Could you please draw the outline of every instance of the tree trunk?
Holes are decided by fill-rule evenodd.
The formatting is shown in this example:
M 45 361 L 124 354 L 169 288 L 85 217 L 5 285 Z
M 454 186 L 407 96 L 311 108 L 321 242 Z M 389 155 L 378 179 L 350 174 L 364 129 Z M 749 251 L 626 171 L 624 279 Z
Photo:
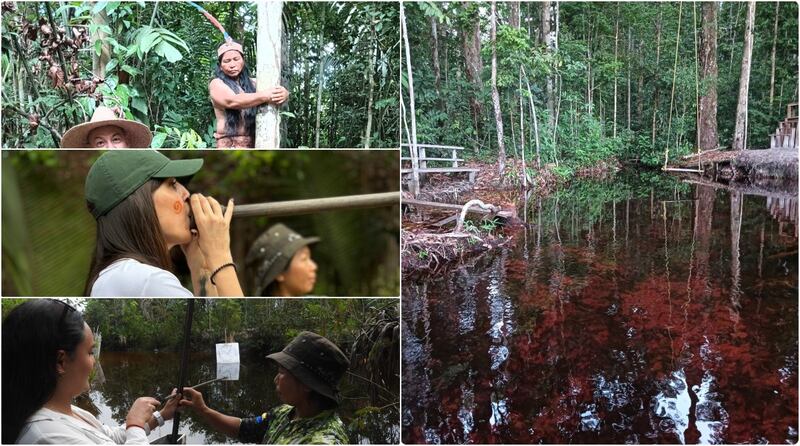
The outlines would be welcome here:
M 304 105 L 302 106 L 303 122 L 301 132 L 302 130 L 302 135 L 298 142 L 298 143 L 306 146 L 310 146 L 310 121 L 311 109 L 310 86 L 311 82 L 310 61 L 310 57 L 304 57 L 303 70 L 304 73 L 303 78 L 303 89 Z
M 510 26 L 516 29 L 520 29 L 520 1 L 508 1 L 509 11 L 509 22 Z
M 441 74 L 438 49 L 439 45 L 438 38 L 437 19 L 431 15 L 430 20 L 432 41 L 433 45 L 432 52 L 432 58 L 435 82 L 435 88 L 438 100 L 440 97 L 440 90 Z
M 717 94 L 718 73 L 717 56 L 717 21 L 716 17 L 718 6 L 717 2 L 702 2 L 702 23 L 700 53 L 700 63 L 701 75 L 700 82 L 702 86 L 699 104 L 699 150 L 710 150 L 718 147 L 717 118 L 718 99 Z
M 652 131 L 651 144 L 655 145 L 656 131 L 656 119 L 659 101 L 659 84 L 657 79 L 655 80 L 654 97 L 654 104 L 652 118 Z M 659 71 L 660 55 L 660 48 L 662 24 L 663 11 L 660 11 L 656 32 L 657 33 L 656 40 L 656 64 L 654 73 L 657 77 L 660 73 Z M 660 3 L 659 8 L 660 10 Z
M 372 27 L 372 36 L 374 44 L 373 53 L 370 58 L 368 70 L 369 82 L 369 94 L 367 112 L 367 123 L 365 133 L 365 137 L 364 148 L 368 149 L 370 145 L 372 131 L 373 109 L 373 100 L 375 84 L 374 77 L 375 79 L 374 66 L 375 66 L 378 53 L 377 38 L 374 25 Z
M 282 20 L 282 8 L 283 4 L 281 0 L 275 0 L 267 2 L 258 2 L 257 65 L 257 73 L 258 89 L 263 90 L 280 84 L 282 33 L 283 29 Z M 256 129 L 255 148 L 280 148 L 280 118 L 279 109 L 272 105 L 260 106 L 256 118 Z
M 628 46 L 626 56 L 626 62 L 628 70 L 627 77 L 627 93 L 626 97 L 627 101 L 627 130 L 630 131 L 631 129 L 631 64 L 632 43 L 631 36 L 631 29 L 629 26 L 628 31 Z
M 404 8 L 404 2 L 400 1 L 400 12 L 401 32 L 405 49 L 405 55 L 407 74 L 409 94 L 410 117 L 411 123 L 411 140 L 409 141 L 412 164 L 412 193 L 415 198 L 419 193 L 419 162 L 417 156 L 417 143 L 416 126 L 413 75 L 411 64 L 411 57 Z M 401 102 L 402 100 L 402 92 L 401 94 Z
M 617 9 L 615 23 L 614 57 L 614 68 L 613 91 L 613 124 L 612 137 L 616 139 L 617 127 L 617 96 L 618 92 L 617 71 L 618 52 L 619 30 L 619 2 L 617 2 Z
M 324 74 L 324 62 L 325 62 L 323 54 L 324 50 L 324 40 L 321 34 L 318 51 L 319 61 L 317 83 L 316 108 L 315 131 L 315 148 L 320 148 L 320 128 L 322 101 Z M 368 148 L 369 143 L 368 138 L 372 115 L 371 110 L 373 89 L 374 85 L 373 78 L 370 77 L 369 103 L 367 112 L 368 116 L 367 127 L 367 135 L 366 148 Z M 370 59 L 370 66 L 372 63 L 372 56 Z
M 94 14 L 92 18 L 93 24 L 98 26 L 96 31 L 91 37 L 92 44 L 93 42 L 102 41 L 100 55 L 98 55 L 92 48 L 92 69 L 93 75 L 101 79 L 105 79 L 105 68 L 110 58 L 111 50 L 110 45 L 106 39 L 109 36 L 104 32 L 100 30 L 100 26 L 104 26 L 107 25 L 107 15 L 104 9 L 97 14 Z
M 500 104 L 500 99 L 497 84 L 497 67 L 496 44 L 496 24 L 497 20 L 496 11 L 496 1 L 493 0 L 491 4 L 491 33 L 490 37 L 492 48 L 491 71 L 491 77 L 492 99 L 496 124 L 496 130 L 498 145 L 498 171 L 502 178 L 505 167 L 505 160 L 506 156 L 504 143 L 503 126 Z
M 541 23 L 542 35 L 542 39 L 547 49 L 548 53 L 554 53 L 557 49 L 557 26 L 553 26 L 553 19 L 557 17 L 557 12 L 554 15 L 554 7 L 557 11 L 557 2 L 549 1 L 545 1 L 542 5 Z M 546 91 L 548 115 L 548 123 L 551 130 L 554 126 L 555 107 L 554 88 L 554 80 L 552 74 L 546 78 Z
M 474 19 L 469 21 L 469 27 L 462 30 L 462 41 L 464 53 L 467 79 L 473 87 L 469 99 L 475 127 L 478 136 L 482 133 L 482 105 L 478 98 L 483 87 L 481 79 L 481 73 L 483 69 L 480 52 L 480 32 L 479 19 L 476 15 Z M 464 8 L 470 8 L 471 2 L 465 1 L 462 4 Z
M 779 18 L 779 7 L 780 3 L 776 1 L 775 12 L 774 28 L 773 41 L 771 55 L 771 66 L 770 89 L 769 102 L 770 112 L 772 112 L 772 108 L 774 97 L 775 75 L 776 53 L 776 47 L 777 37 Z
M 739 93 L 737 105 L 735 130 L 733 141 L 733 150 L 744 150 L 746 147 L 746 133 L 748 105 L 749 83 L 750 72 L 753 41 L 753 30 L 756 4 L 754 0 L 748 1 L 748 12 L 746 24 L 745 37 L 739 87 Z

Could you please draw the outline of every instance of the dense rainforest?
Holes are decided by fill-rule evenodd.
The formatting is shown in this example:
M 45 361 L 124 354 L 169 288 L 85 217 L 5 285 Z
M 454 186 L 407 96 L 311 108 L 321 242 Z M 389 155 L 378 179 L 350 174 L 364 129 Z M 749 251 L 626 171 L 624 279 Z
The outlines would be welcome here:
M 213 148 L 213 115 L 207 87 L 214 74 L 216 48 L 223 42 L 223 35 L 189 2 L 64 1 L 60 2 L 2 2 L 3 147 L 33 148 L 58 147 L 61 136 L 68 128 L 88 120 L 97 104 L 122 107 L 127 118 L 146 123 L 154 133 L 153 148 Z M 396 147 L 398 142 L 398 23 L 396 3 L 288 2 L 283 5 L 281 82 L 290 92 L 290 101 L 281 108 L 281 147 Z M 234 40 L 242 42 L 251 75 L 255 77 L 257 20 L 255 2 L 202 2 L 198 3 L 217 19 Z
M 797 102 L 798 82 L 798 11 L 796 3 L 715 2 L 693 3 L 671 2 L 421 2 L 404 4 L 401 14 L 410 53 L 403 58 L 402 79 L 403 141 L 464 146 L 466 155 L 497 163 L 504 175 L 518 177 L 517 169 L 504 170 L 505 157 L 526 158 L 528 166 L 550 164 L 561 177 L 570 177 L 576 170 L 610 160 L 633 161 L 655 167 L 702 148 L 769 148 L 769 136 L 786 114 L 787 104 Z

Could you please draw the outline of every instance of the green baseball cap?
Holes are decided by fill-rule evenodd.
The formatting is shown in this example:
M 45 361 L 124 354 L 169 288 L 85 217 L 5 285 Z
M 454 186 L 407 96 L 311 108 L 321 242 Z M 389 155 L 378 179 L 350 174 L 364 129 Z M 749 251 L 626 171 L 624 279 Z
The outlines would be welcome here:
M 246 264 L 256 267 L 254 295 L 261 295 L 268 286 L 287 266 L 296 252 L 302 247 L 319 241 L 319 237 L 311 237 L 305 238 L 285 225 L 278 223 L 265 230 L 253 244 L 246 257 Z
M 104 215 L 135 191 L 150 179 L 162 179 L 175 177 L 185 184 L 199 171 L 203 164 L 203 159 L 171 160 L 164 155 L 154 150 L 112 150 L 104 153 L 97 159 L 90 169 L 85 182 L 85 197 L 90 206 L 91 212 L 96 219 Z

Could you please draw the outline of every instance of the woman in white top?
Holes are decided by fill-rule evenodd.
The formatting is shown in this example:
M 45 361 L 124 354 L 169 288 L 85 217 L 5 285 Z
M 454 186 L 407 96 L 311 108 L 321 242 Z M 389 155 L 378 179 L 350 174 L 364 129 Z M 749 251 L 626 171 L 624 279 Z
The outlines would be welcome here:
M 85 290 L 86 295 L 94 297 L 175 297 L 208 296 L 243 296 L 231 254 L 229 229 L 233 208 L 233 200 L 229 201 L 225 214 L 216 199 L 198 194 L 190 195 L 185 185 L 202 166 L 203 159 L 171 160 L 157 151 L 147 150 L 117 150 L 106 152 L 95 161 L 86 179 L 85 190 L 87 205 L 97 222 L 96 246 Z M 183 287 L 173 272 L 169 250 L 179 245 L 187 257 L 194 293 Z M 192 214 L 196 223 L 197 230 L 189 227 Z
M 89 377 L 94 365 L 94 339 L 91 331 L 79 312 L 64 302 L 50 299 L 34 299 L 24 303 L 11 311 L 2 323 L 2 443 L 7 444 L 13 443 L 34 444 L 147 444 L 149 431 L 173 417 L 179 398 L 172 398 L 160 412 L 155 411 L 159 403 L 155 398 L 138 397 L 127 414 L 125 426 L 113 428 L 102 424 L 88 412 L 71 404 L 72 400 L 89 389 Z

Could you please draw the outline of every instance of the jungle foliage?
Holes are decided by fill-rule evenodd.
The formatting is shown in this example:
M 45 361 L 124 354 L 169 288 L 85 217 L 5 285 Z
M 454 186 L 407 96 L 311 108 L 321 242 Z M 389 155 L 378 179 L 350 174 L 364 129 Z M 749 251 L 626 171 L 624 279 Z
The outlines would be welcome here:
M 3 147 L 59 147 L 60 137 L 68 128 L 88 120 L 98 104 L 121 108 L 127 118 L 146 123 L 154 133 L 152 147 L 213 148 L 213 113 L 208 97 L 208 82 L 213 78 L 217 46 L 222 43 L 222 35 L 206 18 L 186 2 L 71 1 L 67 2 L 4 2 L 2 23 L 3 133 Z M 370 127 L 370 147 L 396 147 L 398 139 L 397 76 L 398 25 L 396 3 L 288 2 L 284 6 L 282 83 L 291 93 L 290 100 L 282 109 L 281 147 L 364 147 L 366 131 Z M 256 3 L 234 2 L 204 2 L 202 7 L 219 20 L 234 39 L 243 43 L 251 75 L 255 77 Z
M 555 25 L 556 47 L 549 49 L 543 37 L 542 8 L 554 2 L 497 2 L 497 82 L 500 94 L 506 152 L 518 159 L 524 150 L 529 165 L 536 163 L 536 130 L 531 119 L 529 90 L 535 106 L 542 165 L 550 162 L 566 172 L 612 158 L 655 166 L 663 163 L 665 148 L 670 147 L 670 159 L 696 151 L 697 95 L 705 92 L 709 83 L 696 81 L 696 62 L 702 24 L 701 4 L 648 2 L 590 3 L 578 2 L 558 3 L 556 16 L 547 23 Z M 408 3 L 406 9 L 414 81 L 418 142 L 465 146 L 467 155 L 489 161 L 498 160 L 495 118 L 492 113 L 490 74 L 491 61 L 490 2 L 430 2 Z M 748 148 L 761 148 L 769 146 L 769 135 L 786 114 L 786 103 L 796 102 L 798 87 L 798 14 L 797 3 L 757 3 L 749 95 Z M 717 13 L 718 125 L 721 146 L 729 148 L 733 139 L 747 3 L 721 2 Z M 471 60 L 465 41 L 474 37 L 479 40 L 480 60 Z M 403 100 L 408 104 L 407 77 L 403 67 Z M 477 83 L 470 79 L 470 67 L 480 68 Z M 775 44 L 775 77 L 771 82 L 773 40 Z M 552 84 L 552 105 L 548 104 L 548 79 Z M 478 117 L 469 103 L 473 96 L 477 102 Z M 520 131 L 520 106 L 523 110 L 524 131 Z M 401 139 L 409 140 L 404 128 Z

